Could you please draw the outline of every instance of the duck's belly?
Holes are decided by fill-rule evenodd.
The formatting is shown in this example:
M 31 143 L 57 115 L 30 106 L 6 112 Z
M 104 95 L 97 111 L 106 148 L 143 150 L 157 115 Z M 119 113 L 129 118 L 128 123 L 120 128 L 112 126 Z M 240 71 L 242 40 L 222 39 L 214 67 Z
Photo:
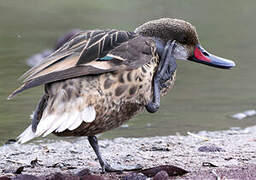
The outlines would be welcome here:
M 100 111 L 96 110 L 97 117 L 92 123 L 88 123 L 84 122 L 76 129 L 72 131 L 67 130 L 63 132 L 59 133 L 55 133 L 56 135 L 63 136 L 86 136 L 93 135 L 118 127 L 138 113 L 142 110 L 144 106 L 142 104 L 125 102 L 125 103 L 114 105 L 113 106 L 108 108 L 104 107 L 99 109 L 99 110 Z M 106 113 L 102 113 L 102 109 L 104 111 L 105 109 L 108 110 Z
M 152 98 L 152 84 L 153 68 L 146 69 L 143 67 L 135 70 L 115 73 L 109 73 L 98 76 L 89 76 L 72 79 L 56 83 L 46 88 L 48 93 L 53 97 L 48 101 L 48 105 L 45 111 L 51 113 L 55 113 L 54 110 L 64 106 L 62 114 L 66 112 L 72 113 L 74 111 L 80 111 L 89 106 L 94 108 L 96 113 L 95 119 L 91 122 L 82 122 L 79 127 L 71 131 L 68 129 L 62 132 L 53 132 L 57 135 L 62 136 L 84 136 L 93 135 L 118 127 L 133 116 L 140 112 L 144 107 Z

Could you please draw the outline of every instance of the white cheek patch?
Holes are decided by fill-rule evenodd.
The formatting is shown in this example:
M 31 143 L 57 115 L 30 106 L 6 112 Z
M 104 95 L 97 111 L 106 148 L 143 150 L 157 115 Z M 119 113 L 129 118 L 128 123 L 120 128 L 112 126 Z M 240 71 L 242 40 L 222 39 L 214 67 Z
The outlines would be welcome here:
M 179 44 L 176 43 L 176 47 L 174 49 L 174 55 L 175 59 L 183 60 L 187 60 L 188 56 L 188 51 L 183 45 Z

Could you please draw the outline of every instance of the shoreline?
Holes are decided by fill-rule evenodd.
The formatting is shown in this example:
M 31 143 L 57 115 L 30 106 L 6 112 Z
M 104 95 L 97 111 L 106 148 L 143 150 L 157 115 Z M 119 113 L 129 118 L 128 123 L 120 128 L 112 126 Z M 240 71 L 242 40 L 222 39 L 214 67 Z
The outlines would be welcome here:
M 195 135 L 179 136 L 150 137 L 140 138 L 118 138 L 111 140 L 99 140 L 100 151 L 109 164 L 113 165 L 117 164 L 128 165 L 134 165 L 138 164 L 142 165 L 143 169 L 154 167 L 161 165 L 171 165 L 179 167 L 190 172 L 182 176 L 171 177 L 174 179 L 216 179 L 217 176 L 230 179 L 249 179 L 256 178 L 256 147 L 256 126 L 240 130 L 212 131 L 201 131 Z M 35 141 L 23 145 L 15 144 L 5 145 L 0 147 L 0 175 L 10 175 L 22 166 L 29 166 L 33 160 L 38 164 L 33 167 L 25 167 L 21 174 L 30 174 L 38 176 L 59 172 L 62 173 L 76 173 L 87 168 L 94 174 L 100 174 L 101 169 L 94 153 L 88 142 L 86 136 L 72 140 L 45 140 Z M 108 174 L 104 175 L 108 177 Z

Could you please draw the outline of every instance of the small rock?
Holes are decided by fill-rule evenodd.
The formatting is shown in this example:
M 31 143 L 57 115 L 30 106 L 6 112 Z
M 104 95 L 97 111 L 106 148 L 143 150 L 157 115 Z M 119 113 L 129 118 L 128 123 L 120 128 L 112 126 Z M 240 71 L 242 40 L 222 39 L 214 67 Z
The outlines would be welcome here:
M 80 176 L 90 175 L 90 170 L 86 168 L 87 169 L 84 169 L 80 171 L 76 174 L 77 176 L 82 177 Z
M 33 175 L 23 174 L 21 175 L 19 175 L 11 179 L 14 180 L 42 180 L 44 179 Z
M 48 175 L 44 178 L 48 180 L 78 180 L 81 178 L 79 177 L 68 174 L 56 173 L 53 174 Z
M 246 111 L 232 115 L 231 117 L 236 119 L 241 120 L 247 117 L 255 116 L 256 114 L 256 110 L 248 110 Z
M 218 167 L 218 166 L 212 163 L 208 162 L 203 162 L 202 165 L 204 167 Z
M 10 180 L 12 179 L 7 176 L 2 176 L 1 175 L 0 180 Z
M 125 161 L 128 162 L 134 161 L 134 157 L 132 155 L 128 154 L 127 154 L 125 158 Z
M 153 178 L 153 180 L 168 180 L 169 178 L 168 173 L 165 171 L 161 171 L 157 173 Z
M 146 180 L 147 178 L 148 177 L 141 173 L 131 173 L 126 176 L 121 179 L 124 180 Z
M 247 115 L 243 113 L 239 113 L 232 115 L 232 118 L 236 119 L 241 120 L 247 117 Z
M 40 159 L 39 161 L 37 158 L 35 159 L 30 162 L 31 168 L 33 168 L 37 166 L 41 166 L 43 165 L 39 164 Z
M 70 150 L 70 153 L 74 154 L 78 154 L 79 152 L 74 150 Z
M 105 180 L 107 179 L 102 176 L 94 175 L 88 175 L 80 177 L 80 179 L 78 180 Z
M 141 173 L 142 173 L 148 177 L 152 177 L 156 175 L 157 173 L 161 171 L 165 171 L 167 172 L 169 176 L 180 176 L 185 174 L 189 172 L 181 168 L 175 166 L 169 165 L 161 165 L 163 166 L 158 166 L 151 168 L 146 169 L 141 171 Z
M 248 117 L 252 116 L 256 115 L 256 111 L 254 110 L 246 110 L 248 111 L 244 111 L 243 113 L 248 116 L 250 116 Z
M 225 150 L 221 148 L 216 146 L 217 145 L 209 145 L 205 146 L 202 146 L 198 148 L 198 151 L 201 152 L 225 152 Z
M 15 174 L 21 174 L 24 169 L 24 166 L 22 166 L 18 168 L 14 173 Z
M 151 149 L 151 151 L 169 151 L 171 150 L 167 147 L 159 147 L 153 146 Z
M 227 161 L 234 159 L 231 157 L 228 157 L 226 158 L 223 159 Z

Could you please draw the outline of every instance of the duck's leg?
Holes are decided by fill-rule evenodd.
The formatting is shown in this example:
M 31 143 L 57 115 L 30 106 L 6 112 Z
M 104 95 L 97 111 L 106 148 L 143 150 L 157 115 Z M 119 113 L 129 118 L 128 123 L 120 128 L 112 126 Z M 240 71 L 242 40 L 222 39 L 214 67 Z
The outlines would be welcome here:
M 102 168 L 102 170 L 103 174 L 106 170 L 108 173 L 108 171 L 112 172 L 110 171 L 116 171 L 103 159 L 99 150 L 98 140 L 96 136 L 88 136 L 88 140 L 96 155 Z
M 88 140 L 94 151 L 97 156 L 97 157 L 102 168 L 102 173 L 109 172 L 118 172 L 127 171 L 138 170 L 142 169 L 141 165 L 131 166 L 119 166 L 114 168 L 109 165 L 102 157 L 100 152 L 99 149 L 98 141 L 96 136 L 88 136 Z
M 176 63 L 174 58 L 172 54 L 173 49 L 175 44 L 175 41 L 168 41 L 165 46 L 161 56 L 160 63 L 158 67 L 157 71 L 153 79 L 153 100 L 148 104 L 146 106 L 147 111 L 151 113 L 157 112 L 160 106 L 160 88 L 164 86 L 164 82 L 170 78 L 174 72 L 176 68 Z

